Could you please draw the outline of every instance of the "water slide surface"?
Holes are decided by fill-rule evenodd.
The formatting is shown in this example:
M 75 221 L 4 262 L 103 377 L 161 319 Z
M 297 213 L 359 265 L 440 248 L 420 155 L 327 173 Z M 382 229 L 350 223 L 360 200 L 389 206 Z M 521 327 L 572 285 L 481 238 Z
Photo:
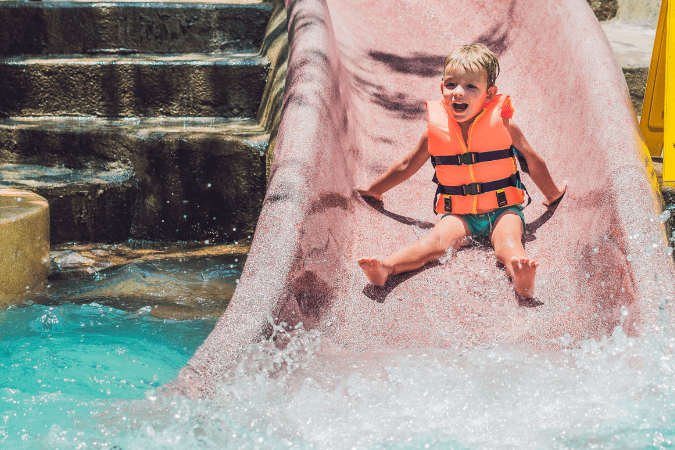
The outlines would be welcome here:
M 629 336 L 657 332 L 675 289 L 673 265 L 660 215 L 662 207 L 651 163 L 644 148 L 623 76 L 602 30 L 585 0 L 452 0 L 288 0 L 289 56 L 284 108 L 269 188 L 247 263 L 234 298 L 213 331 L 169 388 L 190 396 L 206 396 L 247 346 L 270 333 L 271 320 L 322 332 L 322 351 L 361 351 L 515 343 L 556 350 L 578 340 L 606 336 L 621 322 Z M 525 174 L 524 178 L 534 202 L 525 210 L 527 229 L 524 239 L 527 253 L 539 262 L 536 300 L 520 302 L 490 247 L 477 242 L 415 272 L 394 277 L 381 289 L 370 284 L 355 262 L 362 256 L 383 257 L 427 234 L 439 218 L 432 213 L 433 170 L 429 163 L 412 178 L 387 193 L 382 204 L 371 204 L 355 194 L 354 186 L 372 180 L 415 145 L 426 127 L 425 101 L 439 99 L 443 58 L 457 45 L 482 41 L 499 56 L 502 72 L 497 81 L 500 92 L 512 95 L 516 120 L 535 149 L 543 155 L 555 180 L 570 183 L 564 199 L 554 210 L 542 206 L 543 196 Z

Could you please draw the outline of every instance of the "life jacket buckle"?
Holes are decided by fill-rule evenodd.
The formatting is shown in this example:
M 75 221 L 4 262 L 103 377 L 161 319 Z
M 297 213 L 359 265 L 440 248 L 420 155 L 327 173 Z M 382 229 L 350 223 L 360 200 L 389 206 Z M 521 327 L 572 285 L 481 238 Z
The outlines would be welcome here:
M 475 152 L 470 152 L 466 153 L 457 155 L 458 157 L 458 165 L 469 165 L 474 164 L 478 162 L 477 153 Z
M 461 195 L 467 196 L 465 195 L 477 195 L 483 192 L 482 184 L 480 183 L 471 183 L 466 185 L 462 185 L 463 191 L 465 192 Z
M 496 196 L 499 208 L 504 207 L 508 205 L 506 194 L 504 190 L 505 189 L 500 189 L 496 191 Z
M 451 213 L 452 211 L 452 201 L 450 196 L 444 196 L 444 208 L 446 212 Z

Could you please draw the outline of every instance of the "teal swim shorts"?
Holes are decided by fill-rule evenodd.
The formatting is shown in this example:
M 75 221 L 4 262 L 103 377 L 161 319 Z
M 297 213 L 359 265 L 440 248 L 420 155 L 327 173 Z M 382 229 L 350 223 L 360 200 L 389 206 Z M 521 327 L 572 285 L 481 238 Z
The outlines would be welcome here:
M 521 206 L 515 205 L 497 209 L 491 212 L 482 214 L 474 214 L 456 215 L 463 219 L 470 229 L 472 236 L 479 237 L 489 237 L 495 223 L 500 216 L 506 212 L 511 211 L 515 212 L 521 219 L 523 226 L 523 233 L 525 230 L 525 220 Z M 448 215 L 453 215 L 448 213 L 443 215 L 442 218 Z

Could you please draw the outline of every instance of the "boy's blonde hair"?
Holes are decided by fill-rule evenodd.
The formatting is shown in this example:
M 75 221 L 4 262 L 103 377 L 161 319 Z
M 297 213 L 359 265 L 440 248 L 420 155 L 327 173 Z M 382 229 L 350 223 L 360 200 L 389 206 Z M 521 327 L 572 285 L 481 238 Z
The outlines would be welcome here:
M 500 70 L 498 60 L 495 54 L 484 45 L 479 43 L 475 43 L 462 46 L 454 49 L 446 59 L 444 64 L 443 77 L 445 77 L 446 68 L 454 69 L 461 68 L 468 71 L 486 70 L 488 82 L 488 87 L 494 86 L 495 82 Z

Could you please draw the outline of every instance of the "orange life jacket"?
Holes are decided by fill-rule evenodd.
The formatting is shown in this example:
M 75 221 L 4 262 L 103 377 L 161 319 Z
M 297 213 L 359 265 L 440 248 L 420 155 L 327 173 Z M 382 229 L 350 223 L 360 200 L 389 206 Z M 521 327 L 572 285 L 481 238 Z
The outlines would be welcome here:
M 498 208 L 518 204 L 524 201 L 524 185 L 521 183 L 515 156 L 517 151 L 512 145 L 512 140 L 507 129 L 504 125 L 502 117 L 512 117 L 513 109 L 508 96 L 498 95 L 487 104 L 471 125 L 468 132 L 468 140 L 465 144 L 459 124 L 453 119 L 444 100 L 428 102 L 428 148 L 435 170 L 434 182 L 439 183 L 434 202 L 436 213 L 473 214 L 490 212 Z

